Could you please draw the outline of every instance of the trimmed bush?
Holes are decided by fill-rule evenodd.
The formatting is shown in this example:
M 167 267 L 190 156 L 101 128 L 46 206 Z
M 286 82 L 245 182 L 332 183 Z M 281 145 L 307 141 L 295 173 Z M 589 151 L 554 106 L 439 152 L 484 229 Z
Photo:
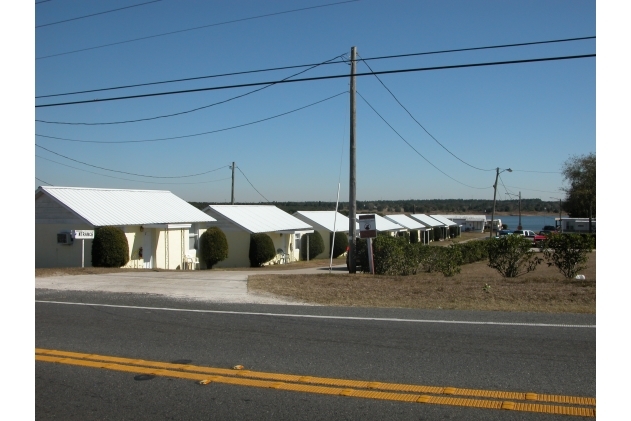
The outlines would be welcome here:
M 419 242 L 419 239 L 418 230 L 412 230 L 410 233 L 410 243 L 414 244 Z
M 462 256 L 462 264 L 473 263 L 479 261 L 484 260 L 488 258 L 488 251 L 487 244 L 482 240 L 478 240 L 474 241 L 470 241 L 463 243 L 458 243 L 454 245 L 454 246 L 459 248 Z
M 452 276 L 456 274 L 460 273 L 461 269 L 462 257 L 461 248 L 453 244 L 446 248 L 443 246 L 439 262 L 439 269 L 444 276 Z
M 301 243 L 300 254 L 302 260 L 307 260 L 307 238 L 309 238 L 309 255 L 308 259 L 311 260 L 313 259 L 324 251 L 324 243 L 323 239 L 321 235 L 317 230 L 312 233 L 306 234 L 301 236 Z
M 349 244 L 347 234 L 343 232 L 335 232 L 335 240 L 333 243 L 333 231 L 330 234 L 330 246 L 333 245 L 333 258 L 336 258 L 340 256 L 345 253 L 347 248 Z
M 208 269 L 212 269 L 213 266 L 221 261 L 225 260 L 228 256 L 228 244 L 227 239 L 222 230 L 217 227 L 211 227 L 202 234 L 200 238 L 200 258 L 205 262 Z
M 567 278 L 574 278 L 577 273 L 585 268 L 588 259 L 587 254 L 592 252 L 595 242 L 595 238 L 582 234 L 567 234 L 553 233 L 546 238 L 543 247 L 543 254 L 548 266 L 554 266 Z
M 96 227 L 94 238 L 92 242 L 92 266 L 97 267 L 121 267 L 127 264 L 130 258 L 129 253 L 129 245 L 126 237 L 122 230 L 116 227 L 106 226 L 106 227 Z
M 250 239 L 249 258 L 251 267 L 259 267 L 276 256 L 276 251 L 272 239 L 267 234 L 262 233 L 258 234 L 252 234 Z
M 535 255 L 531 250 L 532 244 L 531 239 L 518 235 L 507 235 L 499 238 L 492 238 L 486 241 L 488 252 L 489 261 L 488 266 L 496 270 L 503 276 L 507 278 L 516 277 L 534 270 L 543 260 Z
M 406 259 L 405 247 L 410 243 L 403 237 L 379 236 L 373 240 L 373 254 L 375 270 L 375 274 L 384 275 L 406 275 L 412 273 L 416 267 L 414 263 Z

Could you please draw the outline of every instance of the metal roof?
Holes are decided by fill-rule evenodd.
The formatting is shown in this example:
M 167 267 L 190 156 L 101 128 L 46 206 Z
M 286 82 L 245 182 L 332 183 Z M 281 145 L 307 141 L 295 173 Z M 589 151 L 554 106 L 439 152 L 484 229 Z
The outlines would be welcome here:
M 309 223 L 313 223 L 331 232 L 335 231 L 338 232 L 349 232 L 349 221 L 348 217 L 338 212 L 332 211 L 298 211 L 294 213 L 295 217 Z
M 381 215 L 374 214 L 375 218 L 376 230 L 379 231 L 399 231 L 404 230 L 406 228 L 392 221 L 380 216 Z M 368 214 L 357 214 L 357 216 L 366 215 L 370 215 Z M 359 231 L 359 225 L 357 222 L 357 228 Z
M 289 214 L 273 205 L 211 205 L 203 210 L 204 212 L 217 213 L 228 219 L 251 233 L 279 232 L 309 230 L 313 230 L 312 226 Z
M 459 219 L 457 220 L 474 221 L 486 221 L 486 216 L 484 215 L 439 215 L 453 221 L 454 220 Z
M 425 226 L 419 222 L 407 216 L 408 215 L 399 214 L 397 215 L 385 215 L 385 218 L 390 220 L 408 229 L 425 229 Z
M 459 224 L 457 224 L 451 220 L 440 215 L 430 215 L 430 216 L 438 221 L 443 223 L 448 226 L 456 226 Z
M 425 225 L 431 227 L 440 227 L 445 226 L 445 224 L 438 221 L 424 214 L 414 214 L 409 216 L 414 219 L 419 221 Z
M 157 190 L 137 190 L 42 186 L 36 192 L 36 198 L 41 194 L 46 194 L 52 197 L 94 226 L 112 226 L 207 222 L 212 222 L 216 220 L 175 195 L 169 191 Z

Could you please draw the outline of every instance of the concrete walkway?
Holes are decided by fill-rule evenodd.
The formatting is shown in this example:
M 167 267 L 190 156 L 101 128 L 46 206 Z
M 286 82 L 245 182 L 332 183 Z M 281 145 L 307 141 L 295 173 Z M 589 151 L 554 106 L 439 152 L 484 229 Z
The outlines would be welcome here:
M 77 275 L 42 277 L 35 277 L 35 289 L 69 290 L 78 291 L 95 291 L 121 293 L 154 294 L 176 298 L 228 303 L 285 304 L 303 304 L 276 296 L 251 293 L 247 291 L 247 280 L 249 275 L 264 274 L 305 274 L 328 273 L 328 267 L 270 271 L 216 271 L 212 270 L 196 271 L 150 272 L 127 272 L 93 275 Z M 346 265 L 333 267 L 333 273 L 346 273 Z

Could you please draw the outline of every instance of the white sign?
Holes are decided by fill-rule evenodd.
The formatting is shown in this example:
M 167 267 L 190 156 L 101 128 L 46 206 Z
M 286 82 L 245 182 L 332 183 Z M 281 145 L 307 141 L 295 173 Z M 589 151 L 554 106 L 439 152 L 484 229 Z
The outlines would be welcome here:
M 359 215 L 358 219 L 360 231 L 360 238 L 373 238 L 377 236 L 375 216 L 374 213 L 370 215 Z
M 71 233 L 72 238 L 77 239 L 94 239 L 94 230 L 72 230 Z

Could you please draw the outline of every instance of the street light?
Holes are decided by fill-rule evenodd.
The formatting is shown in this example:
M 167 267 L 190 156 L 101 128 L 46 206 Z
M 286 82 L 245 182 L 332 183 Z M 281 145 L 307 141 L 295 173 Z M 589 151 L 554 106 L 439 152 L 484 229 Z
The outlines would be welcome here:
M 559 222 L 560 232 L 563 233 L 562 220 L 562 211 L 561 207 L 562 199 L 554 197 L 549 197 L 552 199 L 560 200 L 559 201 Z
M 494 186 L 494 196 L 492 214 L 490 230 L 490 237 L 488 238 L 492 238 L 493 234 L 494 220 L 494 216 L 496 203 L 496 199 L 497 185 L 499 174 L 505 171 L 512 172 L 512 169 L 508 168 L 500 171 L 500 169 L 496 167 L 496 178 Z

